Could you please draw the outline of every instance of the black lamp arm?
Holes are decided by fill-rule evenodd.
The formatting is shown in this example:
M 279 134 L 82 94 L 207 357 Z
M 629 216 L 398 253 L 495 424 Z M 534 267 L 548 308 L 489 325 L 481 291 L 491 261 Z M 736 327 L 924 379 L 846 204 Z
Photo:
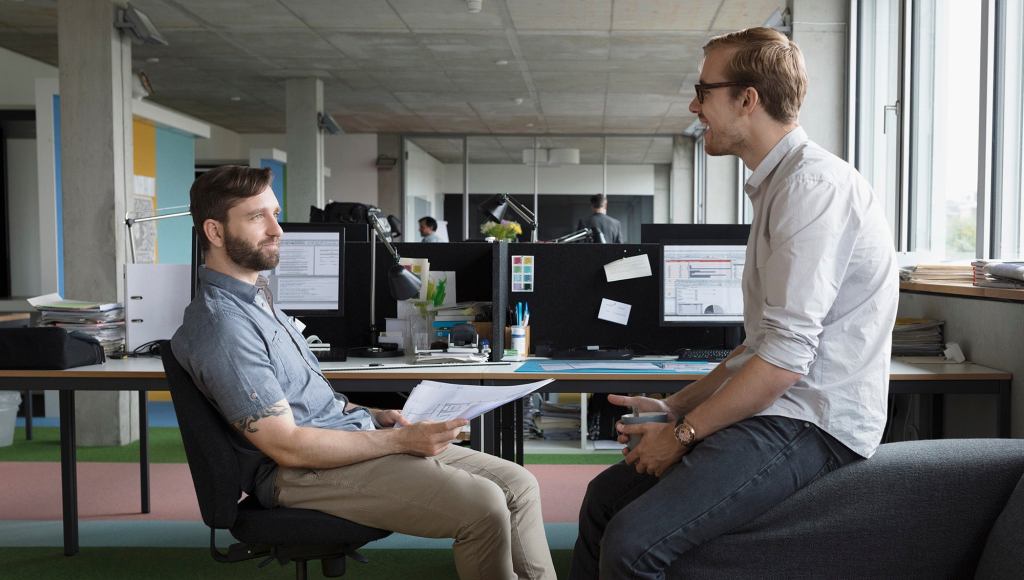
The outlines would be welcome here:
M 387 233 L 384 229 L 378 212 L 372 211 L 368 213 L 367 218 L 376 236 L 385 246 L 394 259 L 396 263 L 400 260 L 400 256 L 390 241 Z
M 499 194 L 505 203 L 507 203 L 509 208 L 524 222 L 524 225 L 530 229 L 535 229 L 537 225 L 536 217 L 532 210 L 519 202 L 505 192 L 501 194 Z

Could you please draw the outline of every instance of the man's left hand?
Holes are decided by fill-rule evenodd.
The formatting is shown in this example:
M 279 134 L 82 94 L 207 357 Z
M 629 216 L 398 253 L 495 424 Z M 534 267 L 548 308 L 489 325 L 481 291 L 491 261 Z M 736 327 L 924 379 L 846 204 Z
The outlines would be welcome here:
M 670 423 L 645 423 L 629 425 L 618 423 L 616 428 L 625 437 L 620 437 L 620 442 L 625 442 L 630 434 L 638 434 L 642 436 L 639 442 L 631 452 L 628 448 L 622 450 L 626 462 L 634 467 L 638 473 L 652 475 L 658 478 L 670 467 L 678 463 L 683 456 L 689 452 L 689 448 L 682 446 L 676 438 L 674 432 L 674 425 Z
M 411 424 L 402 414 L 400 410 L 386 409 L 377 411 L 374 415 L 375 421 L 382 427 L 386 427 L 403 426 Z

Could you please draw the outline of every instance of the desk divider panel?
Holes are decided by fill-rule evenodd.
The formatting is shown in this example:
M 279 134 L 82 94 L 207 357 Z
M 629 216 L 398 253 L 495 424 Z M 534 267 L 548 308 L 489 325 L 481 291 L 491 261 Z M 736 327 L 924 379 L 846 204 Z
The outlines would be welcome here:
M 394 245 L 401 257 L 429 259 L 431 271 L 452 271 L 456 273 L 456 301 L 492 301 L 496 311 L 504 312 L 508 294 L 492 294 L 492 287 L 507 288 L 508 284 L 499 285 L 498 280 L 503 273 L 507 277 L 506 267 L 496 268 L 496 264 L 507 265 L 507 244 L 480 243 L 399 243 Z M 345 317 L 307 317 L 302 320 L 307 326 L 306 335 L 316 334 L 323 340 L 344 348 L 369 345 L 370 309 L 370 250 L 368 242 L 346 241 L 344 283 Z M 381 243 L 376 249 L 376 315 L 378 328 L 383 330 L 385 318 L 397 316 L 397 304 L 388 291 L 387 272 L 394 260 Z M 500 334 L 501 338 L 491 337 L 492 351 L 501 353 L 498 347 L 504 335 L 495 331 L 496 335 Z M 496 329 L 503 328 L 504 321 L 495 325 Z M 501 245 L 506 248 L 502 255 Z
M 659 301 L 661 297 L 660 287 L 661 251 L 658 244 L 548 244 L 518 243 L 510 245 L 510 258 L 519 255 L 534 255 L 534 292 L 510 292 L 509 305 L 522 301 L 529 304 L 531 350 L 535 354 L 538 346 L 562 349 L 587 345 L 633 349 L 636 354 L 670 354 L 683 347 L 721 348 L 726 343 L 726 330 L 721 327 L 664 327 L 660 325 Z M 618 259 L 640 254 L 647 254 L 651 264 L 652 276 L 612 282 L 606 282 L 604 265 Z M 598 319 L 597 315 L 603 298 L 632 305 L 626 326 Z

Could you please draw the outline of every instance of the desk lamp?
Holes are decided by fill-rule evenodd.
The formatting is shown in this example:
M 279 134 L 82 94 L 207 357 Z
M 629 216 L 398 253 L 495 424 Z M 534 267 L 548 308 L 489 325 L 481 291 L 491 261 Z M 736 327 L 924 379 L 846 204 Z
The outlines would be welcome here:
M 584 228 L 578 230 L 551 240 L 546 243 L 564 243 L 587 242 L 594 242 L 597 237 L 603 244 L 603 236 L 599 231 L 584 227 Z
M 136 264 L 136 258 L 134 240 L 132 229 L 133 225 L 137 223 L 142 223 L 176 217 L 191 216 L 190 211 L 184 211 L 175 213 L 137 218 L 131 218 L 127 213 L 124 222 L 128 230 L 128 236 L 130 251 L 131 262 Z
M 487 219 L 500 223 L 505 218 L 505 214 L 511 210 L 521 221 L 521 225 L 526 229 L 536 230 L 537 226 L 537 222 L 535 214 L 529 208 L 517 201 L 506 193 L 500 193 L 494 195 L 479 206 L 480 211 L 484 214 Z
M 390 295 L 397 300 L 406 300 L 419 295 L 422 281 L 399 264 L 400 256 L 390 241 L 387 229 L 381 219 L 379 209 L 373 208 L 368 212 L 367 219 L 373 233 L 370 244 L 370 345 L 365 347 L 357 347 L 350 350 L 349 355 L 356 357 L 367 357 L 371 358 L 404 356 L 404 351 L 396 346 L 379 344 L 379 330 L 376 325 L 375 303 L 376 281 L 376 254 L 377 238 L 382 242 L 395 261 L 388 269 L 388 284 Z

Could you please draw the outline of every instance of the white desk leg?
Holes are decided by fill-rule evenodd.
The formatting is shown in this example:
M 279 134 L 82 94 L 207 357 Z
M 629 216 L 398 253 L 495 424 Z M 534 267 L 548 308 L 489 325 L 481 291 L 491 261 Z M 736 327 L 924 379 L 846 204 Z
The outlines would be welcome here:
M 580 448 L 582 452 L 587 450 L 588 419 L 588 393 L 580 393 Z

